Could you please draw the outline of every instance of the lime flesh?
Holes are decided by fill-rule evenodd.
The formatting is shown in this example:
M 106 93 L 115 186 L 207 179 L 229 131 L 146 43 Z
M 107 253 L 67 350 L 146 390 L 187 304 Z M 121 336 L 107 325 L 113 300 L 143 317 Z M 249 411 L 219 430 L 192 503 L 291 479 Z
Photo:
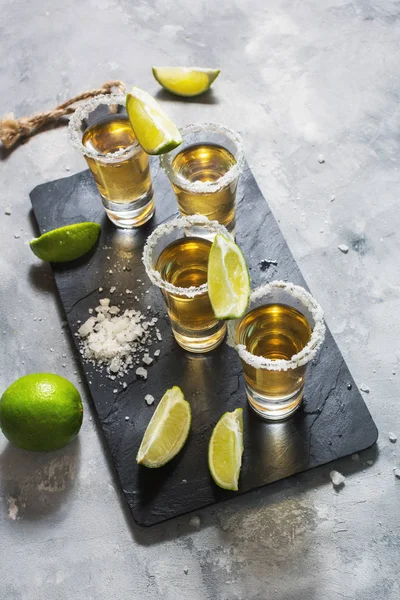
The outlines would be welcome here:
M 15 445 L 26 450 L 41 451 L 51 451 L 63 447 L 71 441 L 78 433 L 82 424 L 83 410 L 80 394 L 73 384 L 63 377 L 48 373 L 38 373 L 24 376 L 18 379 L 6 389 L 0 400 L 0 426 L 7 439 Z
M 209 444 L 208 459 L 210 472 L 215 482 L 219 487 L 230 490 L 237 491 L 243 452 L 244 448 L 243 441 L 243 409 L 239 408 L 232 412 L 227 412 L 220 418 L 213 431 Z
M 40 259 L 51 262 L 65 262 L 77 259 L 91 250 L 96 243 L 100 233 L 101 227 L 98 223 L 90 222 L 84 222 L 73 224 L 58 228 L 43 234 L 38 238 L 34 238 L 30 243 L 31 250 Z
M 220 69 L 210 69 L 195 67 L 191 68 L 185 67 L 152 67 L 154 77 L 163 88 L 176 95 L 186 97 L 192 97 L 200 95 L 209 89 L 214 81 L 220 73 Z
M 133 87 L 126 97 L 126 107 L 128 115 L 132 128 L 139 143 L 146 152 L 151 155 L 159 155 L 170 151 L 182 143 L 182 138 L 180 132 L 176 126 L 161 107 L 151 95 L 137 87 Z
M 189 433 L 191 422 L 191 411 L 189 403 L 185 399 L 180 387 L 174 386 L 165 393 L 155 411 L 147 427 L 140 446 L 137 456 L 137 463 L 150 468 L 155 468 L 163 466 L 173 458 L 183 448 Z
M 250 294 L 250 280 L 248 268 L 242 252 L 238 246 L 219 233 L 215 238 L 210 251 L 208 265 L 208 274 L 207 278 L 210 301 L 215 315 L 218 319 L 234 319 L 243 315 L 248 305 Z

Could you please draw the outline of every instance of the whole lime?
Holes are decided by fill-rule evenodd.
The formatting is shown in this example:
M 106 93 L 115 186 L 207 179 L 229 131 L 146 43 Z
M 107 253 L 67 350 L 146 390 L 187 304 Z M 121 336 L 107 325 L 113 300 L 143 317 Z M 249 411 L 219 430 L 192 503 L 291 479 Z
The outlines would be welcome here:
M 52 451 L 63 447 L 71 441 L 79 432 L 83 417 L 83 407 L 79 392 L 68 380 L 58 375 L 47 373 L 36 373 L 21 377 L 7 388 L 0 399 L 0 426 L 7 439 L 13 444 L 26 450 L 41 451 Z

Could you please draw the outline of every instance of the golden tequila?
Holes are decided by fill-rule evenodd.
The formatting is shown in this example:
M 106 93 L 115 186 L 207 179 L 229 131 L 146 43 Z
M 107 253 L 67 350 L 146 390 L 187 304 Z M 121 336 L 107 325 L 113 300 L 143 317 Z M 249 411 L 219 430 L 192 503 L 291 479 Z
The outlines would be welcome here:
M 179 185 L 176 179 L 172 180 L 172 185 L 177 198 L 179 208 L 182 215 L 201 214 L 212 220 L 216 220 L 230 230 L 234 228 L 235 210 L 235 200 L 237 184 L 237 178 L 227 184 L 220 189 L 208 192 L 196 190 L 196 186 L 191 186 L 196 182 L 216 183 L 231 170 L 236 163 L 236 158 L 225 148 L 215 143 L 202 143 L 191 145 L 180 151 L 173 159 L 171 167 L 176 174 L 187 181 L 188 185 Z
M 215 318 L 207 292 L 197 294 L 193 297 L 183 293 L 175 294 L 162 289 L 167 306 L 173 332 L 178 343 L 184 348 L 193 352 L 205 352 L 213 349 L 221 342 L 225 334 L 226 325 Z M 207 282 L 207 272 L 208 260 L 211 244 L 209 240 L 196 237 L 182 237 L 166 246 L 161 252 L 154 267 L 160 274 L 163 280 L 180 289 L 181 293 L 192 286 L 199 287 Z
M 288 361 L 305 347 L 311 339 L 312 328 L 304 315 L 296 309 L 290 306 L 276 303 L 263 305 L 250 310 L 241 320 L 236 331 L 236 342 L 245 346 L 247 351 L 256 356 L 264 357 L 273 361 L 278 360 Z M 269 418 L 278 419 L 287 416 L 296 410 L 302 399 L 307 364 L 294 368 L 275 370 L 254 367 L 242 360 L 248 398 L 251 405 L 259 414 L 269 412 Z

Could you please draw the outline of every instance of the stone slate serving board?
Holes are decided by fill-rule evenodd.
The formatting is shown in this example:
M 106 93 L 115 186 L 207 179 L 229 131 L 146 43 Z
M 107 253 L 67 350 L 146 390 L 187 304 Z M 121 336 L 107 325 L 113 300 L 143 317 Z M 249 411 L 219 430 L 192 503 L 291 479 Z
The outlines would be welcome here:
M 148 313 L 146 306 L 151 305 L 151 313 L 157 317 L 163 341 L 150 349 L 161 348 L 161 354 L 148 369 L 148 380 L 144 381 L 131 372 L 125 378 L 126 390 L 86 363 L 82 365 L 99 419 L 125 496 L 135 521 L 141 525 L 148 526 L 229 498 L 238 493 L 221 490 L 212 483 L 207 464 L 207 448 L 212 429 L 221 415 L 240 406 L 244 407 L 245 444 L 239 494 L 367 448 L 377 440 L 377 429 L 329 330 L 322 351 L 309 369 L 306 385 L 304 406 L 287 422 L 272 424 L 263 423 L 247 407 L 241 365 L 236 352 L 224 343 L 212 353 L 203 356 L 187 354 L 174 341 L 160 292 L 148 280 L 141 261 L 143 243 L 151 231 L 159 224 L 177 213 L 175 197 L 165 176 L 153 160 L 152 167 L 157 209 L 155 217 L 146 226 L 135 232 L 116 229 L 105 216 L 97 189 L 89 171 L 38 186 L 29 194 L 40 233 L 70 223 L 90 220 L 101 222 L 102 232 L 97 249 L 73 263 L 51 266 L 72 334 L 89 317 L 88 309 L 97 307 L 100 297 L 109 297 L 122 307 L 134 307 Z M 277 224 L 250 170 L 246 168 L 239 184 L 237 215 L 237 240 L 249 262 L 253 286 L 272 279 L 287 279 L 302 285 L 306 285 Z M 158 401 L 166 389 L 179 384 L 191 404 L 193 416 L 190 436 L 182 452 L 162 469 L 150 470 L 136 465 L 135 458 L 143 434 Z M 152 394 L 157 401 L 150 408 L 144 401 L 145 394 Z M 275 259 L 279 264 L 266 266 L 262 259 Z M 139 298 L 139 302 L 124 292 L 130 288 Z M 114 295 L 109 292 L 111 286 L 117 286 Z M 122 270 L 129 265 L 130 271 Z

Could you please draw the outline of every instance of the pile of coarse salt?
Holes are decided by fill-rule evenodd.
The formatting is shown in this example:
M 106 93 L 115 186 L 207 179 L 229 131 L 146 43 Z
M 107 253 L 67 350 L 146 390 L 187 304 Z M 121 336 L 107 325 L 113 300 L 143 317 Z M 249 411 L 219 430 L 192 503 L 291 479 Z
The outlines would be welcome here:
M 81 353 L 84 358 L 102 369 L 106 369 L 108 376 L 112 379 L 123 376 L 135 365 L 140 363 L 139 354 L 145 353 L 142 361 L 149 365 L 151 361 L 148 346 L 151 345 L 151 329 L 159 319 L 155 317 L 148 321 L 142 313 L 133 309 L 127 309 L 121 314 L 120 308 L 116 306 L 110 306 L 110 298 L 103 298 L 95 309 L 96 316 L 90 316 L 87 320 L 79 329 L 77 335 L 81 340 Z M 160 341 L 161 335 L 156 327 L 156 338 Z M 91 308 L 89 312 L 93 312 Z

